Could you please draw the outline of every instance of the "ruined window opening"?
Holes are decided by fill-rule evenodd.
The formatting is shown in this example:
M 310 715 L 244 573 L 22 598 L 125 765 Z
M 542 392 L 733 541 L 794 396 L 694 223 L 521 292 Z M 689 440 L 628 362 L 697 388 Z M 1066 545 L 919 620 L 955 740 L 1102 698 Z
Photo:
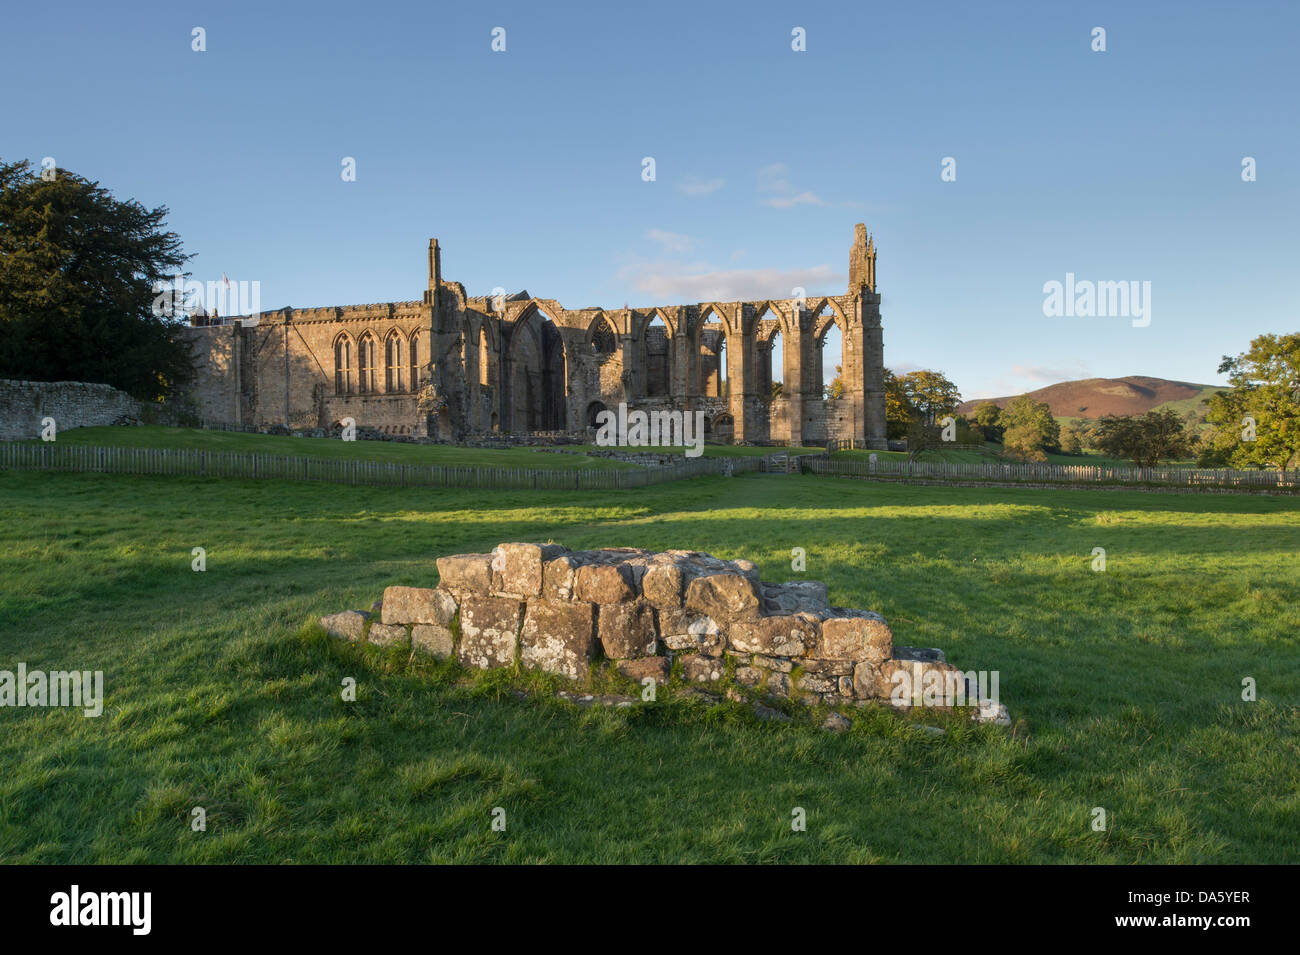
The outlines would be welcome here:
M 616 349 L 616 339 L 613 329 L 602 315 L 593 325 L 591 341 L 593 350 L 596 354 L 603 355 L 612 354 Z
M 358 348 L 359 393 L 372 393 L 377 390 L 377 345 L 372 335 L 368 332 L 361 337 Z
M 387 338 L 385 344 L 385 366 L 386 370 L 385 391 L 389 393 L 394 393 L 404 391 L 402 379 L 404 372 L 402 356 L 402 341 L 398 333 L 392 331 Z
M 352 344 L 348 336 L 340 336 L 335 343 L 335 358 L 336 394 L 344 395 L 352 393 Z

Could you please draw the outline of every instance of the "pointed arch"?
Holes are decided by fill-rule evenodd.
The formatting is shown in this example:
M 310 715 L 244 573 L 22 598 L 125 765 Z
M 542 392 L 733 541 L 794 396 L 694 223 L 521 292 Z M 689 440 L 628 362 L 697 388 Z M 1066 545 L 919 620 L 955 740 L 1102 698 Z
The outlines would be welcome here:
M 334 343 L 335 391 L 336 395 L 347 395 L 353 393 L 355 346 L 350 336 L 345 332 L 341 332 L 336 337 Z
M 701 311 L 696 337 L 700 371 L 700 392 L 707 397 L 726 397 L 728 393 L 728 350 L 730 326 L 724 314 L 715 306 L 708 306 Z
M 848 327 L 847 318 L 837 302 L 833 298 L 825 297 L 812 303 L 812 307 L 807 310 L 812 316 L 812 327 L 814 338 L 822 337 L 831 323 L 837 325 L 840 330 L 841 334 L 846 334 Z
M 374 334 L 367 330 L 361 336 L 358 341 L 358 358 L 357 362 L 358 374 L 358 392 L 364 394 L 374 393 L 378 391 L 378 373 L 379 369 L 378 344 Z
M 647 397 L 660 397 L 668 395 L 670 390 L 673 344 L 671 332 L 668 323 L 661 317 L 659 310 L 655 310 L 641 327 L 639 337 L 639 348 L 644 376 L 644 391 Z
M 385 337 L 384 345 L 385 393 L 398 393 L 410 389 L 404 385 L 409 382 L 405 359 L 406 339 L 399 329 L 391 329 Z
M 597 315 L 589 325 L 586 338 L 591 350 L 598 355 L 608 355 L 616 352 L 618 339 L 613 325 L 603 312 Z
M 503 370 L 504 407 L 507 415 L 505 425 L 512 431 L 565 430 L 567 417 L 567 357 L 561 335 L 552 316 L 533 300 L 517 316 L 509 335 Z

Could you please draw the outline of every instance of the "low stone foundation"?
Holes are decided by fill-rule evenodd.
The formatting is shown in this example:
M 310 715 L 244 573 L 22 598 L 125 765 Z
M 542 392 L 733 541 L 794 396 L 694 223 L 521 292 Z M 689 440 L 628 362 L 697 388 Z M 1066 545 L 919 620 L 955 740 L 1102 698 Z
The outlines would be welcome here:
M 746 560 L 727 561 L 694 551 L 651 552 L 628 547 L 576 552 L 555 544 L 502 543 L 491 553 L 439 557 L 437 588 L 388 586 L 376 611 L 344 611 L 319 619 L 326 631 L 337 638 L 383 645 L 401 645 L 478 669 L 520 665 L 582 682 L 595 666 L 610 666 L 637 682 L 712 684 L 727 680 L 769 696 L 837 706 L 884 702 L 899 708 L 968 706 L 976 721 L 1009 724 L 1007 711 L 973 674 L 957 670 L 938 649 L 896 647 L 886 619 L 874 612 L 830 606 L 825 584 L 813 581 L 763 583 L 754 564 Z

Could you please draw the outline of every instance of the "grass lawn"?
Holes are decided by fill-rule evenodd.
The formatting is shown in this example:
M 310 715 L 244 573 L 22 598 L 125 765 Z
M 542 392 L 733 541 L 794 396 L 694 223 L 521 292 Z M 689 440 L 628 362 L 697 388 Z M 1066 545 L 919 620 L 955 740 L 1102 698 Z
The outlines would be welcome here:
M 408 463 L 568 470 L 582 468 L 636 469 L 638 465 L 605 457 L 588 456 L 585 452 L 598 449 L 596 445 L 566 445 L 550 450 L 529 447 L 488 449 L 436 444 L 422 445 L 397 442 L 309 438 L 157 426 L 97 427 L 71 429 L 57 434 L 60 443 L 93 446 L 121 446 L 263 453 L 277 455 L 322 458 L 357 458 Z M 705 457 L 738 457 L 767 455 L 784 452 L 785 448 L 705 445 Z M 626 452 L 685 453 L 684 447 L 619 448 Z M 794 452 L 816 453 L 821 448 L 795 448 Z
M 994 455 L 1002 452 L 1002 445 L 988 442 L 986 446 L 993 454 L 967 449 L 935 449 L 924 453 L 918 460 L 922 462 L 986 463 L 997 463 L 1003 459 Z M 1047 463 L 1056 465 L 1131 468 L 1136 467 L 1131 460 L 1109 457 L 1093 451 L 1086 451 L 1079 455 L 1069 455 L 1058 453 L 1046 453 Z M 866 460 L 872 454 L 876 454 L 878 458 L 903 461 L 908 458 L 908 453 L 900 451 L 872 451 L 855 449 L 834 452 L 833 457 Z M 1162 462 L 1162 467 L 1195 467 L 1194 460 L 1189 459 L 1184 461 Z
M 1300 514 L 1296 501 L 1257 497 L 897 486 L 804 476 L 709 477 L 623 492 L 480 492 L 72 474 L 0 473 L 0 666 L 104 670 L 107 707 L 98 720 L 60 709 L 0 708 L 0 860 L 43 863 L 292 862 L 1294 862 L 1300 859 Z M 433 584 L 435 555 L 486 549 L 499 541 L 552 539 L 576 547 L 619 545 L 692 548 L 757 561 L 766 579 L 790 579 L 790 548 L 807 548 L 807 577 L 827 581 L 833 602 L 884 612 L 901 644 L 942 647 L 961 668 L 998 670 L 1014 728 L 981 727 L 925 714 L 948 734 L 934 737 L 878 708 L 861 711 L 843 736 L 803 723 L 757 723 L 747 708 L 669 700 L 625 710 L 570 708 L 547 695 L 516 699 L 502 673 L 462 686 L 449 667 L 331 642 L 309 623 L 320 613 L 369 605 L 389 583 Z M 192 807 L 207 809 L 207 832 L 190 831 Z M 1108 570 L 1089 570 L 1093 547 L 1107 548 Z M 1242 678 L 1257 680 L 1259 702 L 1241 701 Z M 193 547 L 207 548 L 207 572 L 191 571 Z M 340 700 L 344 677 L 358 680 L 357 702 Z M 1111 828 L 1092 832 L 1093 807 L 1105 808 Z M 790 830 L 794 806 L 807 810 L 807 832 Z M 492 808 L 507 810 L 507 831 L 491 831 Z
M 488 449 L 436 444 L 422 445 L 398 442 L 309 438 L 158 426 L 94 427 L 72 429 L 58 433 L 57 440 L 63 444 L 193 449 L 321 458 L 359 459 L 420 464 L 479 466 L 557 470 L 592 469 L 636 469 L 638 465 L 606 458 L 586 456 L 580 446 L 565 447 L 575 452 L 562 454 L 527 447 L 500 449 Z

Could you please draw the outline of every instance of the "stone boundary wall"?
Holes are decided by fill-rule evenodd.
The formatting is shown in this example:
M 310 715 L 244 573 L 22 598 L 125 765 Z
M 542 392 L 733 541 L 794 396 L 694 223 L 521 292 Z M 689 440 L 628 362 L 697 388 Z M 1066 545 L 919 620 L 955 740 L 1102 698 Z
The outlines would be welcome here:
M 0 440 L 27 440 L 41 438 L 43 417 L 54 418 L 59 433 L 72 428 L 109 425 L 128 420 L 134 422 L 140 415 L 140 404 L 129 395 L 106 384 L 75 382 L 43 382 L 0 379 Z
M 1006 709 L 995 699 L 983 699 L 971 678 L 947 662 L 941 650 L 895 647 L 888 622 L 875 612 L 830 606 L 825 585 L 811 580 L 774 584 L 761 581 L 757 567 L 747 560 L 726 561 L 701 552 L 674 550 L 656 553 L 627 547 L 575 552 L 556 544 L 502 543 L 491 553 L 439 557 L 437 587 L 388 586 L 376 611 L 349 610 L 319 618 L 323 629 L 336 638 L 382 645 L 401 645 L 477 669 L 523 666 L 582 682 L 596 666 L 611 666 L 630 679 L 711 684 L 727 678 L 766 695 L 837 706 L 881 701 L 908 707 L 920 699 L 900 703 L 895 688 L 902 670 L 916 693 L 935 682 L 959 686 L 975 720 L 1009 724 Z

